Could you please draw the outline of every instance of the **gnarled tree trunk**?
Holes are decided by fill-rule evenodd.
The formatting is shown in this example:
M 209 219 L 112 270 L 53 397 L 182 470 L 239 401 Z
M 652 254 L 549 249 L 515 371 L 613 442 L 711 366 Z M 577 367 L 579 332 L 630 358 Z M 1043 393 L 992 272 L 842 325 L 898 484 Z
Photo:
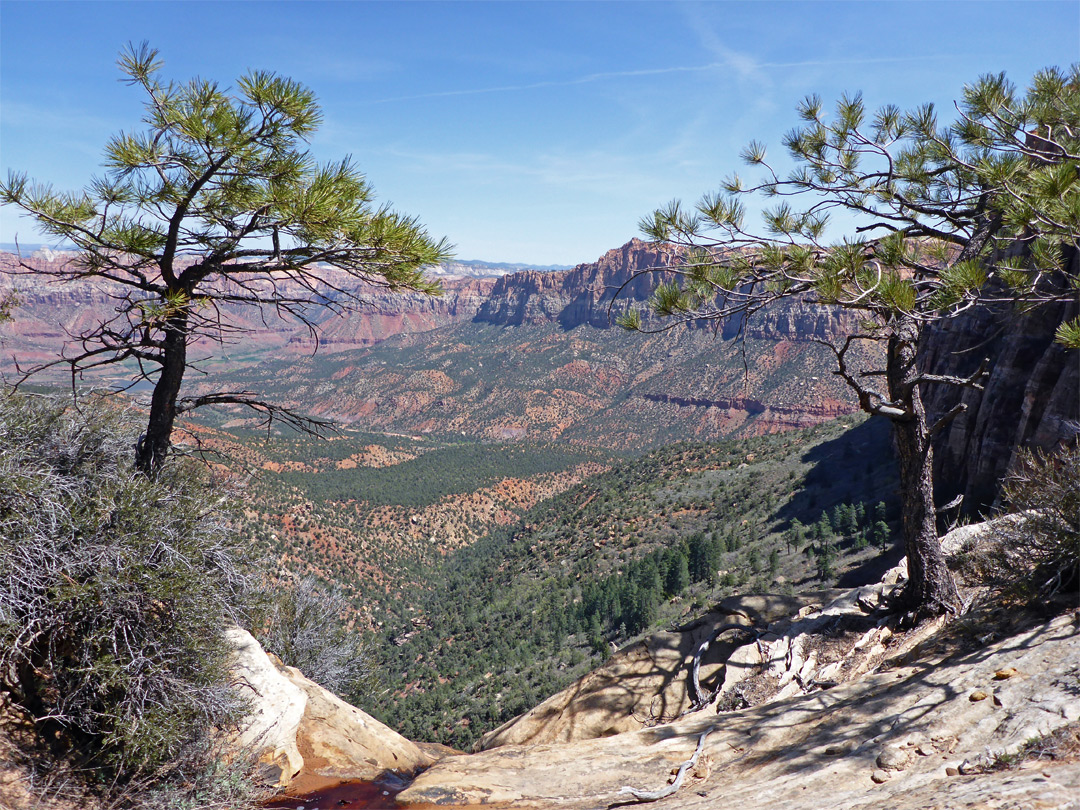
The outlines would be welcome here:
M 916 323 L 909 321 L 899 325 L 887 348 L 887 382 L 892 403 L 904 409 L 905 416 L 893 418 L 894 436 L 899 459 L 902 509 L 902 527 L 909 577 L 901 596 L 900 606 L 907 612 L 912 622 L 956 611 L 961 604 L 954 580 L 945 562 L 937 531 L 937 519 L 933 496 L 933 465 L 931 435 L 919 389 L 916 350 L 919 331 Z
M 176 416 L 176 404 L 187 362 L 188 317 L 186 311 L 182 310 L 168 317 L 163 341 L 162 364 L 160 374 L 154 388 L 146 433 L 140 439 L 136 448 L 135 461 L 136 469 L 150 477 L 155 476 L 162 466 L 168 453 L 173 426 Z

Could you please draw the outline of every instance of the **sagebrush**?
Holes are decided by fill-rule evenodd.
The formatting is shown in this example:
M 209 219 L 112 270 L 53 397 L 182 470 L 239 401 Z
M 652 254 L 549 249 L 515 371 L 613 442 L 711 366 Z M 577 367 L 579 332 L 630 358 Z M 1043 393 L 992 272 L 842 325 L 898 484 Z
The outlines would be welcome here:
M 239 553 L 227 525 L 227 502 L 207 485 L 205 468 L 179 463 L 167 465 L 155 480 L 135 472 L 130 460 L 135 439 L 129 412 L 105 403 L 83 402 L 79 410 L 46 397 L 0 396 L 0 687 L 34 717 L 41 733 L 86 761 L 103 778 L 126 781 L 184 762 L 185 753 L 205 751 L 213 730 L 231 723 L 244 708 L 226 681 L 231 652 L 222 633 L 227 625 L 242 618 L 246 586 Z
M 1006 597 L 1031 602 L 1045 602 L 1065 593 L 1074 598 L 1080 590 L 1080 445 L 1073 444 L 1056 452 L 1032 451 L 1022 453 L 1004 483 L 1003 498 L 1012 517 L 997 522 L 993 542 L 973 555 L 971 564 L 977 577 Z

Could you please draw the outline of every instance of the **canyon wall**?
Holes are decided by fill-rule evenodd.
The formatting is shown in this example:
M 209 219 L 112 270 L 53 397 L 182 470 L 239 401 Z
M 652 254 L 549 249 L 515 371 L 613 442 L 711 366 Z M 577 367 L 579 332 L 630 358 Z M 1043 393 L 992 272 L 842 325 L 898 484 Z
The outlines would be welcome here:
M 28 272 L 13 254 L 0 253 L 0 292 L 15 289 L 20 303 L 1 335 L 0 367 L 12 367 L 14 357 L 23 365 L 45 362 L 58 357 L 65 345 L 117 314 L 117 298 L 127 288 L 98 279 L 62 282 Z M 444 292 L 439 297 L 413 293 L 391 293 L 379 287 L 359 284 L 344 274 L 324 271 L 327 281 L 359 295 L 363 301 L 360 311 L 344 315 L 317 308 L 310 311 L 311 320 L 319 327 L 319 350 L 333 352 L 368 347 L 397 334 L 422 332 L 473 318 L 490 293 L 495 280 L 488 278 L 449 278 L 442 281 Z M 227 342 L 224 353 L 236 355 L 228 361 L 239 364 L 297 354 L 309 354 L 316 348 L 313 334 L 295 318 L 279 317 L 268 307 L 262 309 L 223 304 L 221 313 L 244 334 Z M 45 273 L 60 271 L 74 254 L 41 251 L 23 260 L 25 265 Z M 214 353 L 210 340 L 195 345 Z
M 495 283 L 487 300 L 477 312 L 476 321 L 500 325 L 512 325 L 556 323 L 567 330 L 586 325 L 599 329 L 613 328 L 615 318 L 629 308 L 646 302 L 659 282 L 672 277 L 661 273 L 642 273 L 645 269 L 670 266 L 675 258 L 674 251 L 635 238 L 619 248 L 608 251 L 595 262 L 578 265 L 570 271 L 544 273 L 529 271 L 504 276 Z M 723 340 L 734 339 L 741 332 L 747 337 L 771 340 L 806 341 L 814 338 L 825 339 L 850 332 L 856 324 L 856 316 L 839 308 L 816 305 L 800 300 L 781 301 L 754 316 L 746 323 L 737 318 L 725 322 L 717 336 Z M 713 324 L 701 321 L 697 328 L 712 330 Z
M 1021 448 L 1051 449 L 1080 434 L 1080 353 L 1054 342 L 1055 331 L 1062 322 L 1077 316 L 1078 304 L 1076 300 L 1043 306 L 1026 313 L 1013 306 L 974 309 L 932 327 L 920 355 L 931 372 L 965 377 L 975 372 L 984 358 L 990 361 L 983 391 L 938 384 L 926 386 L 924 398 L 932 420 L 962 401 L 968 409 L 942 431 L 935 443 L 935 466 L 939 502 L 946 503 L 963 494 L 965 514 L 985 512 L 999 497 L 1001 480 L 1008 472 Z

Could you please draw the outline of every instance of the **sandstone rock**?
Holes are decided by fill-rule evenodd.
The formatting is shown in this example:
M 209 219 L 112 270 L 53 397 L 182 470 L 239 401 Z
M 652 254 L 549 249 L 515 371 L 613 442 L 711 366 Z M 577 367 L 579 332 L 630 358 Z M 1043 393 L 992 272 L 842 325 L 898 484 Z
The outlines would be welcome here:
M 877 784 L 882 784 L 886 782 L 890 779 L 890 775 L 888 771 L 880 768 L 874 770 L 871 775 L 871 780 Z
M 802 598 L 765 594 L 755 594 L 723 599 L 711 613 L 679 631 L 659 633 L 614 653 L 606 664 L 527 712 L 483 736 L 477 748 L 483 750 L 510 744 L 546 744 L 609 736 L 673 720 L 691 707 L 687 676 L 694 654 L 701 642 L 713 636 L 717 628 L 734 623 L 751 629 L 790 615 L 817 595 Z M 702 661 L 701 678 L 704 685 L 715 687 L 715 680 L 721 672 L 725 690 L 759 668 L 761 661 L 754 644 L 743 650 L 733 642 L 714 643 Z
M 803 810 L 828 806 L 832 810 L 899 810 L 1027 806 L 1058 810 L 1073 807 L 1080 792 L 1080 764 L 1046 764 L 1041 770 L 982 773 L 976 778 L 951 779 L 938 756 L 912 757 L 903 770 L 890 770 L 888 780 L 876 785 L 866 777 L 879 768 L 876 758 L 888 748 L 911 757 L 913 748 L 932 742 L 935 753 L 951 752 L 950 761 L 976 763 L 985 751 L 1016 752 L 1029 738 L 1044 735 L 1080 713 L 1073 685 L 1080 666 L 1080 638 L 1070 615 L 985 643 L 978 655 L 935 658 L 933 666 L 906 668 L 899 679 L 896 670 L 873 672 L 824 692 L 816 691 L 719 715 L 703 711 L 664 725 L 596 739 L 532 746 L 509 745 L 469 756 L 445 759 L 423 773 L 398 799 L 403 803 L 467 806 L 504 801 L 516 808 L 602 808 L 618 800 L 622 785 L 653 791 L 663 786 L 672 768 L 689 759 L 703 731 L 710 731 L 703 749 L 713 765 L 708 777 L 682 789 L 669 804 L 682 810 L 714 810 L 719 806 L 751 810 Z M 998 682 L 1006 707 L 988 713 L 986 703 L 972 704 L 967 695 L 1007 666 L 1032 675 Z M 913 662 L 932 630 L 899 637 Z M 843 756 L 823 756 L 829 750 L 848 752 Z M 873 739 L 874 745 L 852 746 Z
M 293 668 L 276 665 L 251 635 L 239 627 L 227 629 L 227 635 L 238 651 L 232 672 L 238 687 L 252 700 L 252 711 L 239 733 L 238 742 L 241 747 L 252 752 L 264 766 L 264 778 L 268 784 L 297 791 L 311 790 L 341 780 L 372 780 L 387 771 L 410 774 L 432 763 L 434 759 L 411 742 L 357 708 L 346 703 Z

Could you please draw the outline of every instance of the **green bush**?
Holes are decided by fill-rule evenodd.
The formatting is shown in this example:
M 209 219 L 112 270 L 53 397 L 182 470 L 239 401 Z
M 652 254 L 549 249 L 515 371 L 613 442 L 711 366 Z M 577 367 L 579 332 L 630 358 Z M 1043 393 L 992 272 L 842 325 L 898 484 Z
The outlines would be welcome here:
M 0 687 L 36 718 L 41 735 L 64 742 L 102 777 L 129 782 L 206 749 L 213 728 L 231 721 L 242 708 L 226 679 L 230 650 L 222 634 L 228 623 L 240 619 L 246 585 L 227 524 L 223 498 L 210 493 L 203 468 L 175 461 L 154 482 L 134 472 L 131 462 L 135 437 L 126 414 L 114 407 L 84 401 L 79 410 L 50 399 L 0 395 Z

